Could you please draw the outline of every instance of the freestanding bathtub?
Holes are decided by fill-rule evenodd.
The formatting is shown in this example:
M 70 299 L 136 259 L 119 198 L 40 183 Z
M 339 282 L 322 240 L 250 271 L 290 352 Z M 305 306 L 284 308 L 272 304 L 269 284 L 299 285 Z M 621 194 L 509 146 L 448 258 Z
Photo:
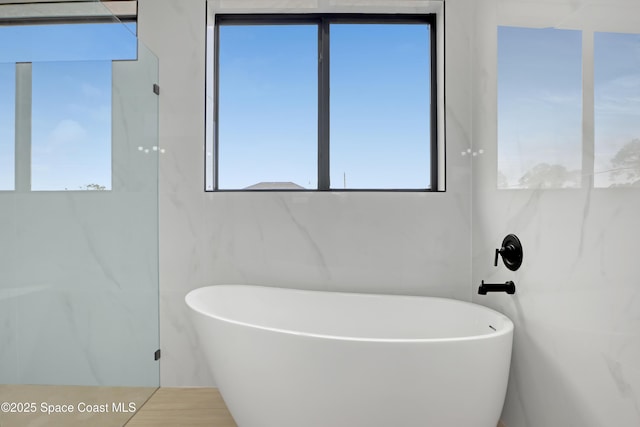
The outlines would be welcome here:
M 298 290 L 246 285 L 218 285 L 193 290 L 185 298 L 193 313 L 193 321 L 220 392 L 239 427 L 496 427 L 504 403 L 512 347 L 513 323 L 504 315 L 482 306 L 460 301 L 440 298 L 360 294 Z

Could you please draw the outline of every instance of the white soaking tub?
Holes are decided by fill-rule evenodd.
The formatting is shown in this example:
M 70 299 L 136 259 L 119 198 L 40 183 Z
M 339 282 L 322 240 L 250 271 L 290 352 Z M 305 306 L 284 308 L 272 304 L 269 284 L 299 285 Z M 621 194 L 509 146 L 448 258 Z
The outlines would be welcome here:
M 505 398 L 512 346 L 513 322 L 503 315 L 483 306 L 451 299 L 312 291 L 241 285 L 218 285 L 193 290 L 185 298 L 193 313 L 193 321 L 220 392 L 239 427 L 496 427 Z

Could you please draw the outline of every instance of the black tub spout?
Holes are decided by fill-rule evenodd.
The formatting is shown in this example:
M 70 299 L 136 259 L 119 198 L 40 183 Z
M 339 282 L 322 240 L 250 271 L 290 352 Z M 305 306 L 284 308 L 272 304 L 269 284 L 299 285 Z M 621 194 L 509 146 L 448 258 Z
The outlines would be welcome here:
M 515 294 L 516 289 L 514 281 L 508 281 L 502 284 L 494 284 L 484 283 L 484 280 L 482 280 L 481 285 L 478 290 L 478 294 L 485 295 L 489 292 L 505 292 L 508 294 Z

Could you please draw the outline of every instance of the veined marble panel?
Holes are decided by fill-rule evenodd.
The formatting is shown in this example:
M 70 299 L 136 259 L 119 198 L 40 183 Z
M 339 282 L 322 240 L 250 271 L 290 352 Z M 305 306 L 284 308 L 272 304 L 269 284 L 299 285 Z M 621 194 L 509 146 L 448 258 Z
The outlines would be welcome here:
M 155 294 L 142 292 L 58 290 L 52 287 L 16 299 L 17 323 L 20 334 L 17 340 L 19 358 L 18 383 L 29 384 L 53 384 L 124 386 L 156 386 L 159 368 L 157 362 L 153 362 L 153 355 L 157 347 L 157 337 L 149 333 L 155 326 L 154 318 L 148 316 L 146 303 L 154 300 Z
M 515 325 L 511 376 L 502 420 L 510 427 L 577 425 L 591 427 L 614 425 L 628 426 L 640 424 L 640 287 L 636 245 L 640 238 L 637 220 L 640 214 L 640 200 L 633 188 L 593 188 L 593 178 L 585 175 L 583 188 L 544 190 L 497 190 L 496 133 L 496 101 L 497 15 L 520 10 L 519 25 L 526 24 L 526 9 L 544 3 L 542 10 L 550 11 L 548 2 L 531 2 L 522 10 L 514 0 L 506 11 L 499 6 L 506 2 L 487 1 L 479 11 L 474 38 L 474 95 L 473 99 L 474 145 L 490 154 L 473 160 L 473 301 L 497 309 L 511 318 Z M 524 246 L 524 260 L 520 270 L 512 273 L 502 265 L 493 267 L 494 251 L 507 233 L 516 233 Z M 475 294 L 482 279 L 497 282 L 514 279 L 517 288 L 516 295 L 496 294 L 482 296 Z M 578 17 L 592 9 L 588 2 L 557 2 L 561 11 L 570 6 L 571 16 L 555 16 L 557 22 L 571 22 L 571 28 L 580 28 Z M 621 22 L 628 25 L 630 2 L 607 2 L 608 16 L 620 5 Z M 584 114 L 583 129 L 592 129 L 593 115 Z M 582 155 L 588 160 L 593 154 L 585 143 Z M 521 158 L 526 159 L 529 153 L 521 152 Z

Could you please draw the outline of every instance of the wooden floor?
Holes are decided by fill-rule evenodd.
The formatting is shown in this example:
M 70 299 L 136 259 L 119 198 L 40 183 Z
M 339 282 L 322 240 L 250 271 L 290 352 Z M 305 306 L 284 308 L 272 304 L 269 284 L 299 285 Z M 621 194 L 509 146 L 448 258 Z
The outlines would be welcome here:
M 168 427 L 179 426 L 190 427 L 194 426 L 221 427 L 237 427 L 217 389 L 207 388 L 160 388 L 148 401 L 136 415 L 127 423 L 125 427 Z M 506 427 L 500 420 L 497 427 Z
M 125 426 L 128 427 L 170 427 L 179 426 L 190 427 L 194 426 L 221 427 L 237 427 L 217 389 L 207 388 L 160 388 Z M 503 423 L 499 422 L 498 427 L 506 427 Z
M 104 387 L 82 386 L 50 386 L 28 385 L 0 385 L 0 427 L 113 427 L 125 425 L 158 388 L 152 387 Z M 6 404 L 11 405 L 7 409 Z
M 37 412 L 29 414 L 6 413 L 0 410 L 0 427 L 78 427 L 82 426 L 101 427 L 201 427 L 237 427 L 217 389 L 209 388 L 158 388 L 95 387 L 34 386 L 0 385 L 0 402 L 33 402 L 37 404 Z M 84 412 L 46 414 L 42 411 L 42 403 L 49 405 L 71 405 L 77 408 L 81 403 L 109 407 L 109 412 L 90 413 Z M 129 403 L 134 404 L 135 410 L 128 412 L 113 410 L 120 408 L 129 408 Z M 497 427 L 507 427 L 501 422 Z
M 217 389 L 209 388 L 160 388 L 59 386 L 15 385 L 0 385 L 0 427 L 140 427 L 175 427 L 180 426 L 237 427 L 226 407 Z M 6 408 L 4 402 L 13 403 L 13 408 Z
M 128 427 L 175 427 L 180 426 L 197 427 L 201 426 L 214 427 L 237 427 L 217 389 L 207 388 L 160 388 L 126 425 Z

